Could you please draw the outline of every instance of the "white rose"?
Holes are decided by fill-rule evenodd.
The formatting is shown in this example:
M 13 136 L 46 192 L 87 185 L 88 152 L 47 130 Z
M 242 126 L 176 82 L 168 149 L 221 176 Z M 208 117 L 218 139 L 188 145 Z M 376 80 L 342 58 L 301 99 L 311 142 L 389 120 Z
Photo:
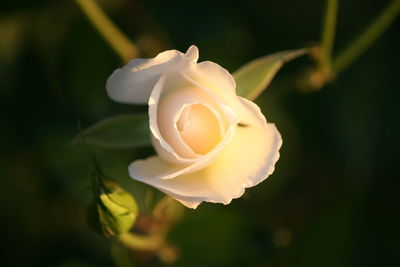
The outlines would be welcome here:
M 282 142 L 281 137 L 274 124 L 267 123 L 265 118 L 256 104 L 235 94 L 235 81 L 228 71 L 217 64 L 209 61 L 198 63 L 198 48 L 192 45 L 185 54 L 175 50 L 164 51 L 152 59 L 134 59 L 125 66 L 114 71 L 107 81 L 107 92 L 112 99 L 119 102 L 135 104 L 148 103 L 149 121 L 153 145 L 158 155 L 142 160 L 135 160 L 129 167 L 129 173 L 132 178 L 155 187 L 179 201 L 190 208 L 196 208 L 202 201 L 229 204 L 232 199 L 242 196 L 246 188 L 254 186 L 267 178 L 274 170 L 274 166 L 279 157 L 279 152 Z

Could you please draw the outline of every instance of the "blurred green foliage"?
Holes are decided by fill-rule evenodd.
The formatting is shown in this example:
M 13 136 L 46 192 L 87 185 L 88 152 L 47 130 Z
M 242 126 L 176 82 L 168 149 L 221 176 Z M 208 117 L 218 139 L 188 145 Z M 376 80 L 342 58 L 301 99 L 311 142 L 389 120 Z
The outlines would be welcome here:
M 204 203 L 196 210 L 187 210 L 184 217 L 173 229 L 168 239 L 180 250 L 175 266 L 399 266 L 400 234 L 398 160 L 400 128 L 398 123 L 399 107 L 399 19 L 366 54 L 333 82 L 314 94 L 301 94 L 297 89 L 298 74 L 313 63 L 305 57 L 286 66 L 257 101 L 269 121 L 276 123 L 284 139 L 281 156 L 275 172 L 270 178 L 227 206 Z M 84 210 L 90 199 L 90 158 L 83 148 L 66 146 L 78 132 L 76 125 L 78 119 L 85 127 L 108 116 L 135 111 L 146 111 L 146 107 L 123 105 L 112 102 L 105 93 L 105 80 L 122 62 L 100 37 L 72 1 L 9 1 L 0 11 L 0 183 L 1 240 L 3 245 L 0 266 L 113 266 L 109 240 L 93 233 L 85 223 Z M 278 51 L 306 46 L 318 42 L 323 12 L 323 1 L 312 0 L 300 1 L 185 1 L 101 0 L 101 4 L 123 31 L 142 48 L 144 57 L 150 57 L 163 50 L 172 48 L 184 51 L 193 43 L 200 48 L 200 60 L 212 60 L 232 71 L 252 59 Z M 108 149 L 93 148 L 106 174 L 119 181 L 124 188 L 134 193 L 141 211 L 148 213 L 161 194 L 147 186 L 131 180 L 127 173 L 127 166 L 134 159 L 148 156 L 155 152 L 148 148 L 121 151 Z M 350 0 L 340 2 L 336 46 L 339 50 L 372 20 L 389 1 Z M 149 266 L 159 265 L 158 261 L 141 252 L 132 255 L 138 265 L 146 261 Z
M 88 144 L 104 148 L 119 149 L 132 149 L 136 147 L 151 146 L 149 126 L 149 119 L 147 113 L 134 113 L 130 114 L 121 114 L 116 116 L 108 117 L 92 125 L 83 131 L 82 133 L 85 139 L 85 143 Z M 80 135 L 76 135 L 69 145 L 78 145 L 82 143 Z

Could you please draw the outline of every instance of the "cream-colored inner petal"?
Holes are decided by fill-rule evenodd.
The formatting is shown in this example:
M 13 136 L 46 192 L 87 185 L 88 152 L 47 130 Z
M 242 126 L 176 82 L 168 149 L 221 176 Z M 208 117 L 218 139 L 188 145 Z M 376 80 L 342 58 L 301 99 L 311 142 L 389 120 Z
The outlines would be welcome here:
M 236 124 L 229 115 L 231 115 L 224 105 L 217 105 L 213 99 L 201 89 L 194 86 L 188 85 L 186 79 L 182 79 L 178 74 L 174 76 L 167 76 L 168 80 L 163 85 L 162 90 L 153 104 L 149 104 L 149 110 L 156 111 L 153 115 L 152 134 L 160 143 L 154 142 L 154 146 L 158 154 L 167 161 L 173 163 L 181 163 L 183 164 L 196 162 L 201 157 L 220 145 L 221 142 L 230 136 L 232 124 Z M 182 82 L 176 86 L 176 80 Z M 164 149 L 168 152 L 164 154 Z M 228 137 L 226 133 L 230 133 Z
M 197 154 L 206 154 L 216 146 L 222 139 L 224 132 L 222 125 L 216 116 L 216 115 L 208 106 L 201 104 L 194 104 L 185 106 L 176 124 L 179 133 L 184 142 Z

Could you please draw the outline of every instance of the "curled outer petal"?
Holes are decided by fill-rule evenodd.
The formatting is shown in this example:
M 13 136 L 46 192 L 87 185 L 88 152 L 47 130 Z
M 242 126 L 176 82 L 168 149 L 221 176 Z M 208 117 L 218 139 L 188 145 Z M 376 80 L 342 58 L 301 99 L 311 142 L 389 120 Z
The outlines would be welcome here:
M 185 54 L 182 53 L 176 50 L 168 50 L 159 54 L 154 59 L 133 59 L 125 66 L 114 71 L 107 81 L 106 86 L 107 92 L 111 99 L 117 102 L 135 104 L 143 104 L 147 103 L 155 84 L 163 74 L 174 72 L 188 65 L 197 62 L 198 58 L 198 48 L 195 46 L 191 46 Z

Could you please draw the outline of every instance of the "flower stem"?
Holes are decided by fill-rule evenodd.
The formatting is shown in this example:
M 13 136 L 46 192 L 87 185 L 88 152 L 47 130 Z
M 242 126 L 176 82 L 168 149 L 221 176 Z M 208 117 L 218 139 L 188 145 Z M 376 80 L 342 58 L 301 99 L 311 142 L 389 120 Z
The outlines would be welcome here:
M 156 235 L 142 236 L 129 232 L 123 234 L 118 237 L 119 241 L 125 245 L 127 247 L 134 250 L 155 251 L 159 250 L 161 248 L 165 245 L 165 240 L 163 235 Z
M 328 80 L 330 80 L 334 74 L 332 66 L 332 53 L 334 44 L 336 24 L 337 16 L 338 4 L 338 0 L 327 0 L 323 26 L 322 31 L 322 39 L 320 55 L 319 60 L 319 66 L 321 70 Z
M 334 70 L 338 73 L 342 72 L 349 66 L 379 38 L 382 34 L 391 24 L 399 14 L 400 10 L 400 0 L 393 0 L 369 26 L 366 30 L 362 33 L 341 52 L 333 61 Z
M 110 19 L 103 11 L 96 2 L 95 0 L 75 0 L 77 4 L 92 24 L 102 36 L 105 40 L 121 58 L 125 62 L 129 61 L 130 59 L 138 56 L 138 49 L 135 44 L 124 35 Z

